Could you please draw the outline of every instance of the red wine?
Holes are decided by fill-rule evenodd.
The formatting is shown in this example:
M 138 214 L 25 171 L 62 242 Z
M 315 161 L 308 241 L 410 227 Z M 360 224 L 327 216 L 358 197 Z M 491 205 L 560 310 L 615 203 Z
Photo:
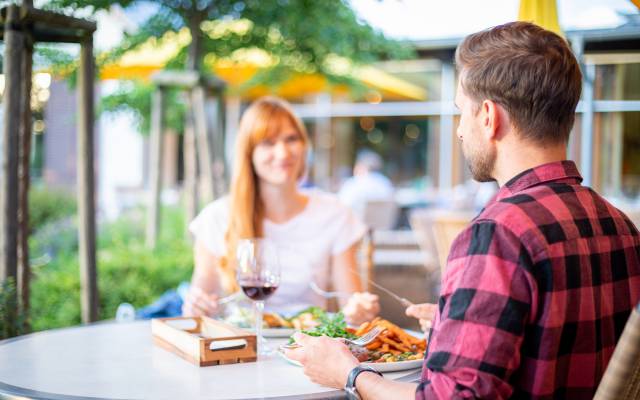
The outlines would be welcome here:
M 241 282 L 241 287 L 246 296 L 254 300 L 264 300 L 271 296 L 276 290 L 278 286 L 269 283 L 259 282 Z

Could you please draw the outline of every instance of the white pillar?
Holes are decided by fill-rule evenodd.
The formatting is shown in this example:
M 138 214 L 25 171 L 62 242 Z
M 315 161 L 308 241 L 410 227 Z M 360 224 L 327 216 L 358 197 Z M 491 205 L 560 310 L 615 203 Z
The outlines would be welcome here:
M 453 168 L 452 163 L 453 139 L 453 102 L 455 95 L 455 70 L 452 64 L 443 61 L 441 75 L 441 101 L 439 150 L 438 183 L 439 189 L 451 189 L 453 180 L 452 173 Z

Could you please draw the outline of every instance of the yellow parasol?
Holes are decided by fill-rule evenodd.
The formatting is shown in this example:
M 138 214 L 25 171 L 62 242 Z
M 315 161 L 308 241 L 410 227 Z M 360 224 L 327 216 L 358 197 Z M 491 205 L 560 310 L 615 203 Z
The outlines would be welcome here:
M 184 29 L 179 32 L 169 32 L 159 39 L 153 38 L 136 49 L 124 54 L 118 61 L 103 67 L 100 76 L 102 80 L 115 79 L 138 79 L 147 80 L 155 72 L 163 69 L 167 62 L 177 54 L 183 47 L 188 45 L 191 39 L 188 30 Z M 360 67 L 352 66 L 349 61 L 335 56 L 330 62 L 332 69 L 336 72 L 346 74 L 359 81 L 386 100 L 408 100 L 425 101 L 427 96 L 426 89 L 391 75 L 372 66 Z M 228 84 L 231 90 L 240 90 L 241 86 L 257 74 L 261 68 L 267 68 L 277 62 L 272 56 L 260 49 L 240 49 L 227 58 L 217 58 L 211 54 L 205 57 L 204 64 L 211 72 Z M 301 73 L 293 75 L 275 89 L 275 94 L 287 98 L 301 98 L 308 94 L 330 91 L 334 93 L 346 93 L 349 89 L 345 86 L 331 86 L 325 77 L 317 73 Z M 274 91 L 262 84 L 240 93 L 245 97 L 254 98 Z
M 557 7 L 556 0 L 520 0 L 518 20 L 532 22 L 546 29 L 563 36 L 563 34 L 558 21 Z

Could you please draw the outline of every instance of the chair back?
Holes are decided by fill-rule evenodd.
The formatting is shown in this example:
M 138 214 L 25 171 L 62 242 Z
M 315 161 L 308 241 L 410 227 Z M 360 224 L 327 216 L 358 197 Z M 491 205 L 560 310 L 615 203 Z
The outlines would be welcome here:
M 599 400 L 625 400 L 640 399 L 640 304 L 638 304 L 632 312 L 624 329 L 595 394 L 594 399 Z
M 399 210 L 397 203 L 393 199 L 389 200 L 369 200 L 364 203 L 361 216 L 364 223 L 370 228 L 374 230 L 386 230 L 393 229 L 395 226 Z
M 430 275 L 439 269 L 439 262 L 437 256 L 437 251 L 433 228 L 433 213 L 426 209 L 419 208 L 412 210 L 409 214 L 409 222 L 416 238 L 418 245 L 424 256 L 423 264 L 427 271 Z
M 361 283 L 362 289 L 367 291 L 372 292 L 372 288 L 369 281 L 374 279 L 374 256 L 375 246 L 373 234 L 373 229 L 368 229 L 361 243 L 358 258 L 358 271 Z
M 433 214 L 433 222 L 432 227 L 434 240 L 436 245 L 439 266 L 443 277 L 446 267 L 447 261 L 451 246 L 456 237 L 467 227 L 474 216 L 472 212 L 452 211 L 441 211 Z

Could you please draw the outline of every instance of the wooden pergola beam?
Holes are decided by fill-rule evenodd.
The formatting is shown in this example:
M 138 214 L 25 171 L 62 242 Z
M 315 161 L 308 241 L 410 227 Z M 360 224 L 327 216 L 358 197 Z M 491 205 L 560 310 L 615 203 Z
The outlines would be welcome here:
M 94 92 L 95 60 L 93 54 L 93 42 L 92 35 L 87 35 L 81 44 L 80 63 L 78 74 L 77 99 L 78 105 L 77 156 L 78 184 L 79 246 L 81 289 L 82 319 L 85 323 L 98 321 L 98 314 L 99 298 L 97 282 L 96 252 L 95 195 L 94 154 Z
M 40 40 L 62 42 L 80 43 L 81 47 L 78 77 L 78 121 L 77 146 L 79 239 L 82 315 L 83 322 L 92 322 L 98 319 L 98 298 L 96 252 L 94 149 L 94 92 L 95 60 L 93 54 L 93 35 L 97 23 L 33 8 L 31 0 L 25 0 L 21 7 L 11 5 L 0 9 L 0 37 L 5 43 L 4 71 L 5 81 L 3 134 L 4 142 L 2 158 L 2 187 L 0 191 L 0 283 L 10 278 L 17 282 L 21 300 L 20 305 L 24 313 L 28 311 L 30 274 L 28 248 L 29 220 L 28 200 L 31 145 L 31 113 L 30 104 L 33 43 Z
M 18 9 L 18 15 L 13 19 L 14 23 L 20 22 L 25 23 L 42 23 L 51 28 L 61 28 L 67 30 L 73 30 L 82 33 L 94 32 L 97 28 L 96 22 L 77 18 L 54 12 L 33 8 L 32 5 L 26 4 L 21 7 L 11 5 L 0 9 L 0 23 L 5 24 L 9 19 L 9 10 L 12 6 Z
M 19 194 L 18 222 L 19 226 L 18 237 L 18 268 L 17 285 L 21 311 L 24 315 L 28 314 L 30 307 L 30 282 L 31 274 L 28 237 L 29 239 L 29 203 L 28 199 L 30 186 L 30 182 L 32 135 L 32 117 L 31 102 L 33 55 L 33 39 L 28 29 L 24 34 L 24 47 L 21 63 L 22 72 L 21 101 L 21 122 L 19 132 L 19 167 L 18 172 Z
M 152 93 L 151 115 L 152 119 L 151 124 L 150 153 L 150 186 L 148 210 L 146 225 L 146 246 L 152 249 L 156 247 L 160 224 L 160 200 L 162 181 L 162 169 L 164 118 L 165 109 L 164 104 L 164 89 L 160 88 Z
M 18 128 L 20 124 L 20 100 L 22 76 L 22 48 L 23 34 L 17 27 L 19 15 L 17 7 L 12 5 L 6 8 L 6 22 L 4 26 L 5 51 L 3 64 L 5 79 L 5 87 L 3 103 L 3 131 L 2 188 L 0 195 L 0 201 L 2 209 L 0 216 L 0 278 L 3 282 L 8 279 L 12 279 L 16 284 L 17 278 L 17 266 L 18 222 L 18 179 L 19 151 Z
M 156 85 L 160 87 L 170 87 L 186 89 L 192 89 L 197 86 L 201 86 L 209 90 L 217 91 L 221 91 L 225 85 L 223 81 L 214 77 L 204 75 L 197 71 L 185 70 L 187 71 L 176 71 L 166 70 L 157 72 L 151 77 L 151 81 Z
M 185 193 L 186 220 L 191 221 L 196 215 L 199 201 L 197 176 L 199 167 L 200 172 L 205 178 L 205 194 L 208 200 L 213 200 L 216 196 L 216 177 L 214 173 L 214 144 L 212 138 L 213 131 L 221 131 L 222 123 L 218 120 L 214 128 L 209 122 L 206 113 L 206 98 L 209 93 L 220 96 L 225 86 L 223 81 L 214 77 L 205 75 L 195 70 L 177 71 L 166 70 L 155 73 L 150 80 L 158 87 L 152 98 L 152 121 L 150 147 L 150 190 L 148 206 L 146 233 L 146 245 L 150 248 L 155 248 L 160 227 L 160 197 L 162 182 L 161 178 L 163 122 L 165 112 L 164 107 L 163 93 L 170 88 L 176 88 L 185 91 L 185 102 L 188 110 L 185 117 L 184 147 Z M 221 118 L 223 114 L 220 110 L 216 110 L 216 117 Z

